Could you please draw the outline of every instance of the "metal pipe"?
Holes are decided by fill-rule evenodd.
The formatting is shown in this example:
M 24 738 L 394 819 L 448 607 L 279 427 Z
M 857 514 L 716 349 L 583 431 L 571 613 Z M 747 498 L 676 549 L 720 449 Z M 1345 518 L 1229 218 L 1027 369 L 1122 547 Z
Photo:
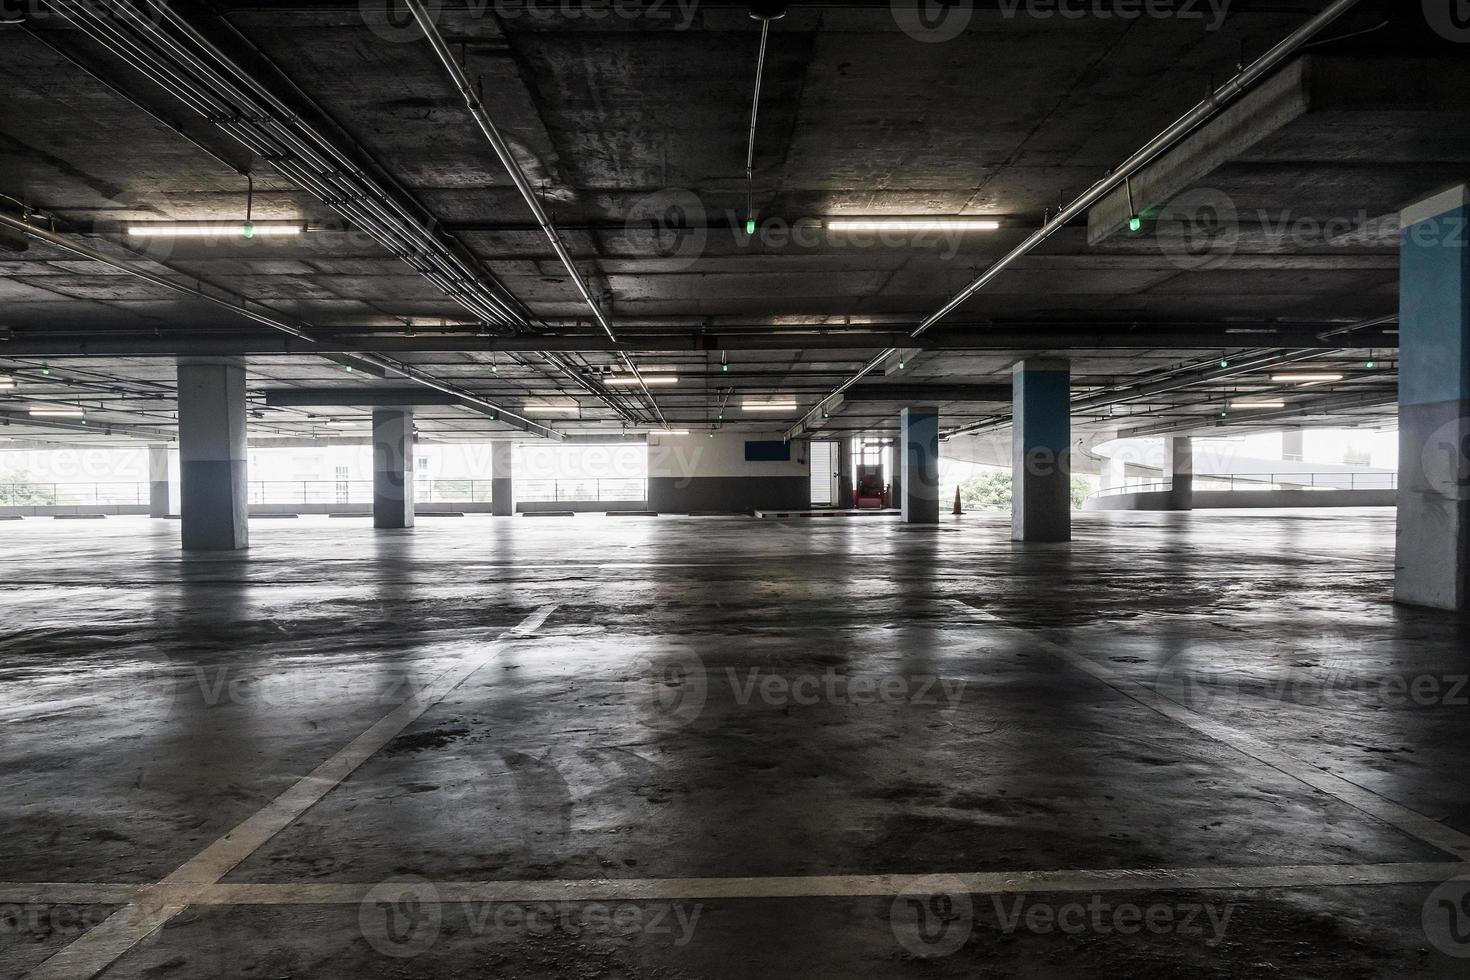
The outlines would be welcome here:
M 269 308 L 216 286 L 204 290 L 205 282 L 195 277 L 196 286 L 157 274 L 6 214 L 0 213 L 0 225 L 10 227 L 38 240 L 76 255 L 103 263 L 151 284 L 191 296 L 268 326 L 302 342 L 316 346 L 317 341 L 308 331 L 312 326 L 302 321 L 288 320 Z M 356 352 L 343 355 L 308 350 L 299 352 L 329 357 L 346 356 L 402 376 L 432 389 L 455 396 L 467 404 L 506 419 L 523 430 L 555 440 L 560 438 L 560 433 L 458 387 L 441 381 L 417 369 L 382 355 Z
M 439 31 L 432 17 L 419 0 L 404 0 L 462 98 L 470 114 L 511 178 L 568 274 L 581 297 L 610 341 L 617 342 L 616 334 L 564 244 L 520 165 L 499 132 Z M 666 424 L 663 414 L 634 362 L 625 352 L 621 357 L 651 405 L 659 421 Z
M 745 171 L 747 181 L 748 199 L 747 220 L 754 220 L 755 216 L 753 201 L 753 168 L 758 114 L 770 24 L 770 20 L 763 20 L 762 23 L 750 120 Z
M 1018 260 L 1027 255 L 1070 221 L 1090 208 L 1106 195 L 1129 180 L 1135 173 L 1220 112 L 1226 106 L 1357 4 L 1358 0 L 1334 0 L 1330 5 L 1245 68 L 1147 143 L 999 260 L 911 331 L 910 337 L 917 338 L 962 305 Z M 859 373 L 829 394 L 787 434 L 795 436 L 821 409 L 823 404 L 844 391 L 899 351 L 895 348 L 883 352 L 869 361 Z

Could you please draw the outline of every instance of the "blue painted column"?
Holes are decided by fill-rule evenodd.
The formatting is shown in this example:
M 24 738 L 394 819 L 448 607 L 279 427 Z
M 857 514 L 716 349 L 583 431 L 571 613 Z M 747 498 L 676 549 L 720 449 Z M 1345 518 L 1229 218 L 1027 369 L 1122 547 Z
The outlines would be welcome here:
M 372 412 L 374 476 L 373 499 L 374 527 L 388 529 L 411 528 L 415 523 L 413 451 L 413 411 L 409 409 L 379 410 Z
M 1070 406 L 1070 364 L 1065 359 L 1029 359 L 1016 364 L 1013 375 L 1013 448 L 1012 539 L 1029 542 L 1063 542 L 1071 539 Z
M 1462 185 L 1409 207 L 1401 214 L 1399 409 L 1400 441 L 1396 602 L 1449 610 L 1470 609 L 1470 247 L 1467 243 L 1470 189 Z
M 179 429 L 181 539 L 185 550 L 238 550 L 248 547 L 247 412 L 244 358 L 238 357 L 179 357 L 177 364 L 177 398 Z
M 939 520 L 939 482 L 938 471 L 939 441 L 939 417 L 937 407 L 926 407 L 903 408 L 900 419 L 902 474 L 900 478 L 902 521 L 911 524 L 937 524 Z

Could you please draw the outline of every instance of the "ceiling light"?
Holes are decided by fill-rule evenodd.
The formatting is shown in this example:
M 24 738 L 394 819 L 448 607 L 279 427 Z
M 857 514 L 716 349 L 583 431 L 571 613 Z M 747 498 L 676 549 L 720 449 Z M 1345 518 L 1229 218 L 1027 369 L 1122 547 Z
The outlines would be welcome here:
M 1143 219 L 1139 216 L 1136 215 L 1131 217 L 1129 223 L 1129 228 L 1131 232 L 1136 233 L 1140 232 L 1143 227 Z
M 1284 401 L 1276 400 L 1236 400 L 1231 403 L 1231 408 L 1238 409 L 1280 409 L 1288 407 Z
M 286 236 L 299 235 L 305 231 L 305 225 L 300 222 L 240 222 L 212 223 L 190 222 L 163 222 L 154 224 L 130 225 L 127 230 L 128 235 L 134 237 L 235 237 L 250 238 L 268 236 Z
M 678 377 L 673 375 L 654 375 L 652 376 L 645 376 L 641 379 L 641 383 L 647 385 L 673 385 L 678 383 Z M 634 386 L 640 384 L 640 378 L 632 376 L 619 376 L 607 378 L 604 383 L 611 386 Z
M 666 436 L 680 436 L 689 434 L 689 430 L 685 429 L 664 429 L 660 430 L 651 430 L 649 435 Z
M 1344 375 L 1328 373 L 1288 373 L 1286 374 L 1271 375 L 1271 381 L 1281 383 L 1319 383 L 1338 382 L 1344 380 Z
M 869 232 L 893 231 L 897 232 L 954 231 L 995 231 L 1001 227 L 1000 222 L 992 219 L 936 218 L 869 218 L 865 219 L 830 219 L 826 224 L 830 231 Z
M 525 405 L 522 410 L 529 413 L 575 414 L 581 411 L 581 405 Z
M 746 400 L 742 404 L 743 409 L 747 411 L 766 412 L 794 411 L 797 406 L 795 400 L 777 401 L 754 401 Z
M 32 417 L 83 417 L 85 413 L 81 407 L 58 405 L 56 406 L 31 406 L 28 413 Z
M 16 388 L 16 380 L 12 377 L 4 376 L 0 376 L 0 390 L 12 390 Z

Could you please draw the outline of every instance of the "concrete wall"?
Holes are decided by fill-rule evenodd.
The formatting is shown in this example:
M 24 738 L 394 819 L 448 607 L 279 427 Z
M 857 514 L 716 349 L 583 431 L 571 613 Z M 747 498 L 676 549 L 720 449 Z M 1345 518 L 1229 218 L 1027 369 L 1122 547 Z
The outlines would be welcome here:
M 1332 507 L 1393 507 L 1396 502 L 1396 490 L 1281 490 L 1277 491 L 1195 491 L 1193 495 L 1193 509 L 1260 509 Z M 1084 506 L 1086 511 L 1172 511 L 1171 496 L 1166 490 L 1134 493 L 1122 493 L 1088 500 Z
M 746 441 L 781 441 L 785 434 L 780 430 L 760 432 L 714 432 L 694 432 L 686 436 L 649 436 L 648 509 L 670 513 L 701 511 L 728 512 L 749 512 L 759 509 L 806 509 L 810 504 L 810 469 L 809 444 L 805 441 L 792 442 L 790 462 L 746 462 L 745 453 Z

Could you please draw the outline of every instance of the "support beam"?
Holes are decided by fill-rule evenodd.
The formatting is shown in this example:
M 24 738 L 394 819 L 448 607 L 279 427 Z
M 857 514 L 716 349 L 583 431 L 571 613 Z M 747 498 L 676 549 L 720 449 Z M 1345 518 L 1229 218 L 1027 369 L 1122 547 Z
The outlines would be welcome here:
M 1071 539 L 1070 458 L 1070 362 L 1059 359 L 1029 359 L 1016 364 L 1013 375 L 1014 403 L 1013 444 L 1012 539 L 1027 542 L 1063 542 Z
M 513 476 L 513 456 L 514 444 L 508 440 L 498 440 L 491 443 L 492 514 L 496 516 L 515 516 L 516 510 Z
M 149 517 L 154 518 L 165 518 L 171 515 L 169 460 L 169 446 L 165 444 L 150 444 L 148 448 L 149 482 Z
M 1168 509 L 1176 511 L 1191 511 L 1193 507 L 1193 475 L 1194 471 L 1192 439 L 1187 436 L 1170 436 L 1165 438 L 1164 453 L 1164 476 L 1170 487 Z
M 938 466 L 939 444 L 939 416 L 937 407 L 923 406 L 903 409 L 900 416 L 902 464 L 902 521 L 909 524 L 937 524 L 939 520 L 939 485 Z
M 248 547 L 248 477 L 247 468 L 245 363 L 243 358 L 180 358 L 177 366 L 181 499 L 180 504 L 182 543 L 185 550 L 238 550 Z
M 374 473 L 373 500 L 374 527 L 386 529 L 412 528 L 415 524 L 413 455 L 414 449 L 412 409 L 381 409 L 372 413 Z
M 1470 187 L 1463 185 L 1407 209 L 1401 215 L 1401 335 L 1399 407 L 1400 441 L 1396 602 L 1455 611 L 1470 609 L 1470 251 L 1465 231 L 1470 215 Z

